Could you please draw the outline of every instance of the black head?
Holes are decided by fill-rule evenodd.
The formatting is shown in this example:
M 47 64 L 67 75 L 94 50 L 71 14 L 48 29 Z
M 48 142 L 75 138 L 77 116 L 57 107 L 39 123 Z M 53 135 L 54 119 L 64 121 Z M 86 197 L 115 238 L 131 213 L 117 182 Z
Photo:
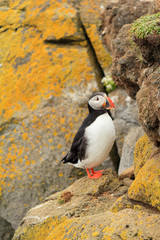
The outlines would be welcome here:
M 90 98 L 88 102 L 88 105 L 89 111 L 94 111 L 92 110 L 96 111 L 95 110 L 97 111 L 108 110 L 112 108 L 116 108 L 115 107 L 113 103 L 110 98 L 108 98 L 106 94 L 102 92 L 95 92 Z

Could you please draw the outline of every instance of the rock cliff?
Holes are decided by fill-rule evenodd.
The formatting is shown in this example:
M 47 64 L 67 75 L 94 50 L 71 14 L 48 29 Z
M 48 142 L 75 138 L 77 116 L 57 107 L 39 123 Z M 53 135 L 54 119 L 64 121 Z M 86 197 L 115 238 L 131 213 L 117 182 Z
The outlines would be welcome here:
M 159 1 L 153 2 L 145 2 L 135 1 L 131 3 L 130 1 L 118 1 L 118 3 L 107 6 L 102 15 L 103 20 L 102 33 L 105 44 L 110 47 L 113 55 L 112 71 L 112 75 L 117 85 L 125 89 L 132 98 L 137 100 L 139 120 L 140 123 L 147 135 L 145 135 L 141 138 L 138 141 L 135 148 L 134 159 L 134 169 L 135 179 L 128 192 L 128 196 L 132 199 L 144 202 L 159 209 L 159 189 L 160 185 L 159 178 L 160 150 L 160 107 L 160 83 L 159 66 L 160 60 L 159 56 L 160 32 L 159 19 L 160 21 L 159 5 Z M 126 8 L 130 9 L 130 18 L 125 18 L 121 11 Z M 140 10 L 140 8 L 145 15 L 138 19 L 138 14 Z M 107 35 L 108 31 L 110 33 L 109 38 Z M 120 13 L 122 17 L 119 18 Z M 131 23 L 134 19 L 135 21 Z
M 107 46 L 111 47 L 111 41 L 112 39 L 112 52 L 113 56 L 112 71 L 112 75 L 117 85 L 124 88 L 131 97 L 137 100 L 139 111 L 139 120 L 143 128 L 146 133 L 156 146 L 159 146 L 160 142 L 159 127 L 160 115 L 159 106 L 160 102 L 159 91 L 160 86 L 159 71 L 159 61 L 160 63 L 159 50 L 160 39 L 159 35 L 160 31 L 159 23 L 160 13 L 153 13 L 158 10 L 158 2 L 149 1 L 143 2 L 135 0 L 136 1 L 121 1 L 106 8 L 102 15 L 103 23 L 102 34 L 104 34 L 104 41 Z M 125 8 L 130 9 L 130 15 L 125 18 Z M 138 17 L 148 13 L 152 13 L 151 15 L 147 15 L 140 18 Z M 138 18 L 138 20 L 133 23 L 132 22 Z
M 68 166 L 65 169 L 59 162 L 69 148 L 72 139 L 87 112 L 87 104 L 88 96 L 94 91 L 100 89 L 99 82 L 104 75 L 103 68 L 107 68 L 111 63 L 111 57 L 102 44 L 99 37 L 95 18 L 92 16 L 97 16 L 100 8 L 101 1 L 96 1 L 96 5 L 89 1 L 56 1 L 52 0 L 46 1 L 19 0 L 13 1 L 0 1 L 0 4 L 0 95 L 0 195 L 1 199 L 0 204 L 0 215 L 9 222 L 10 222 L 15 229 L 19 224 L 22 217 L 28 209 L 41 202 L 44 197 L 52 193 L 64 188 L 73 182 L 79 176 L 83 175 L 83 171 L 76 170 Z M 91 7 L 86 9 L 86 4 Z M 17 202 L 19 207 L 17 212 Z
M 134 30 L 135 25 L 130 23 L 147 13 L 155 13 L 158 9 L 152 1 L 128 1 L 124 0 L 116 1 L 91 0 L 83 1 L 59 1 L 5 0 L 0 2 L 0 46 L 0 109 L 0 216 L 7 227 L 4 234 L 8 234 L 8 240 L 13 234 L 13 229 L 17 228 L 24 217 L 21 225 L 16 232 L 14 239 L 84 239 L 151 239 L 156 240 L 160 238 L 159 225 L 160 221 L 159 208 L 160 204 L 159 167 L 160 162 L 159 147 L 159 121 L 160 117 L 159 108 L 160 101 L 159 94 L 159 36 L 156 29 L 141 39 Z M 109 169 L 101 179 L 93 182 L 85 177 L 78 180 L 71 186 L 61 192 L 54 193 L 63 189 L 85 174 L 81 171 L 68 166 L 62 166 L 59 162 L 68 149 L 75 132 L 87 112 L 86 105 L 88 97 L 93 91 L 101 89 L 100 80 L 106 75 L 111 64 L 111 57 L 106 49 L 110 50 L 113 59 L 112 66 L 112 75 L 117 85 L 125 89 L 132 100 L 128 98 L 124 92 L 111 93 L 119 109 L 111 114 L 118 119 L 115 119 L 118 135 L 117 140 L 121 155 L 124 136 L 132 126 L 138 127 L 136 99 L 138 104 L 140 122 L 147 135 L 143 136 L 136 145 L 134 158 L 135 180 L 126 179 L 121 181 Z M 153 27 L 159 28 L 159 14 L 152 16 L 157 24 Z M 127 154 L 133 162 L 134 146 L 130 147 L 127 140 L 131 152 Z M 152 25 L 152 20 L 141 19 L 147 26 Z M 102 27 L 99 19 L 101 11 Z M 133 139 L 137 140 L 138 133 Z M 102 44 L 101 36 L 105 45 Z M 152 49 L 147 47 L 151 45 Z M 43 199 L 50 195 L 47 199 Z

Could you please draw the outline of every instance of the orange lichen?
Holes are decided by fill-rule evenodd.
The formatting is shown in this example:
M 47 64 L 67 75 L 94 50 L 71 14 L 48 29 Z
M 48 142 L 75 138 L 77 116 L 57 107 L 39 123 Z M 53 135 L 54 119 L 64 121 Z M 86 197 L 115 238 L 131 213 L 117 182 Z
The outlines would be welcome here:
M 12 8 L 8 9 L 7 11 L 0 10 L 0 17 L 1 15 L 0 22 L 1 30 L 0 32 L 4 31 L 6 27 L 7 30 L 7 26 L 11 26 L 9 27 L 11 28 L 15 29 L 14 28 L 19 26 L 20 25 L 19 23 L 21 19 L 21 12 L 14 9 L 10 9 Z
M 23 111 L 33 110 L 37 108 L 43 99 L 47 99 L 51 95 L 60 96 L 65 85 L 66 84 L 71 87 L 80 83 L 85 78 L 87 82 L 93 78 L 92 70 L 91 66 L 88 65 L 87 61 L 87 51 L 84 49 L 75 47 L 67 49 L 64 47 L 51 46 L 48 48 L 44 45 L 40 36 L 41 35 L 31 28 L 26 30 L 25 35 L 25 40 L 22 41 L 22 30 L 18 30 L 13 36 L 10 46 L 6 51 L 4 46 L 5 51 L 3 55 L 4 61 L 8 54 L 14 56 L 12 48 L 16 49 L 16 59 L 24 59 L 25 64 L 21 64 L 21 62 L 14 64 L 15 61 L 10 60 L 10 64 L 6 64 L 2 69 L 4 73 L 0 75 L 0 92 L 3 97 L 7 92 L 7 98 L 2 98 L 0 105 L 0 113 L 6 120 L 15 115 L 19 114 Z M 4 33 L 4 38 L 0 38 L 0 43 L 5 46 L 6 39 L 11 38 L 12 34 L 8 32 Z M 51 57 L 47 54 L 50 52 L 53 53 Z M 59 58 L 59 54 L 64 57 Z M 56 69 L 52 66 L 56 64 Z M 61 71 L 61 69 L 66 69 L 65 71 Z M 19 108 L 20 105 L 24 107 Z M 25 46 L 27 46 L 27 51 L 25 47 Z M 2 40 L 5 39 L 5 42 Z
M 65 120 L 65 118 L 61 118 L 60 120 L 60 124 L 64 124 Z
M 43 100 L 48 98 L 51 94 L 55 96 L 60 96 L 65 85 L 66 84 L 71 87 L 78 84 L 83 80 L 90 81 L 93 77 L 91 65 L 89 67 L 88 60 L 87 49 L 81 48 L 80 46 L 80 42 L 83 38 L 81 32 L 78 32 L 78 21 L 76 11 L 67 1 L 62 4 L 51 0 L 49 6 L 43 1 L 34 2 L 36 1 L 19 2 L 18 0 L 10 3 L 10 10 L 15 14 L 11 14 L 8 10 L 3 12 L 0 25 L 7 25 L 9 30 L 1 34 L 0 44 L 3 46 L 0 59 L 2 63 L 0 79 L 0 92 L 2 97 L 0 107 L 0 113 L 6 120 L 14 116 L 19 115 L 30 110 L 35 110 Z M 77 39 L 77 46 L 68 48 L 64 47 L 57 47 L 57 45 L 45 45 L 43 40 L 47 38 L 50 39 L 50 35 L 53 39 L 68 38 Z M 25 17 L 21 19 L 21 9 L 25 9 Z M 16 32 L 12 31 L 17 27 L 13 28 L 15 23 L 19 27 Z M 12 30 L 9 25 L 12 25 Z
M 110 64 L 111 66 L 112 59 L 110 55 L 106 50 L 101 41 L 99 37 L 99 35 L 97 31 L 97 28 L 95 24 L 89 24 L 86 28 L 87 33 L 92 43 L 94 49 L 96 53 L 97 58 L 103 69 L 109 68 L 108 67 Z
M 160 154 L 157 153 L 157 155 L 152 153 L 158 152 L 155 146 L 150 141 L 146 135 L 145 135 L 139 139 L 136 145 L 135 150 L 135 156 L 134 160 L 136 168 L 136 178 L 129 189 L 128 194 L 130 198 L 140 201 L 142 201 L 160 209 L 160 183 L 159 179 L 160 173 Z
M 134 174 L 137 175 L 139 171 L 147 161 L 148 160 L 150 159 L 152 154 L 153 154 L 154 145 L 151 142 L 146 134 L 143 136 L 137 141 L 134 153 Z
M 23 138 L 24 142 L 28 137 L 28 134 L 26 133 L 23 134 Z
M 63 146 L 59 138 L 66 140 L 67 144 L 70 144 L 75 132 L 74 126 L 76 122 L 83 119 L 85 110 L 79 112 L 71 107 L 61 105 L 61 97 L 65 96 L 65 90 L 74 92 L 74 87 L 80 88 L 79 86 L 86 88 L 88 83 L 93 82 L 95 78 L 94 70 L 89 60 L 88 51 L 86 47 L 86 41 L 82 42 L 84 39 L 81 28 L 78 21 L 76 10 L 65 0 L 61 3 L 57 1 L 50 0 L 49 3 L 42 0 L 36 1 L 29 0 L 27 1 L 15 0 L 17 1 L 10 0 L 8 11 L 0 11 L 1 17 L 0 21 L 1 31 L 0 45 L 2 46 L 0 57 L 0 97 L 1 95 L 0 107 L 1 123 L 6 122 L 12 126 L 11 119 L 17 118 L 19 122 L 14 122 L 14 131 L 7 130 L 10 134 L 6 136 L 7 142 L 4 135 L 0 136 L 0 184 L 0 196 L 4 190 L 11 191 L 11 180 L 19 180 L 20 187 L 23 174 L 27 174 L 30 181 L 31 177 L 31 170 L 37 161 L 44 161 L 42 156 L 45 150 L 52 151 L 55 149 L 60 152 Z M 53 97 L 56 103 L 53 104 L 51 113 L 46 115 L 43 106 L 48 107 Z M 49 40 L 55 41 L 62 39 L 72 40 L 71 43 L 66 45 L 49 42 Z M 64 117 L 64 112 L 66 108 L 70 108 L 71 115 L 76 115 L 75 118 Z M 29 123 L 25 121 L 27 115 Z M 59 157 L 55 156 L 55 161 Z M 9 189 L 4 189 L 9 185 Z M 18 187 L 18 182 L 15 186 Z
M 86 0 L 88 1 L 82 0 L 80 4 L 81 4 L 81 15 L 82 21 L 84 25 L 88 36 L 94 49 L 98 60 L 103 69 L 105 70 L 107 69 L 109 65 L 111 65 L 112 60 L 110 55 L 106 50 L 101 41 L 98 29 L 100 24 L 99 23 L 99 18 L 101 10 L 101 1 L 99 0 L 96 1 L 92 0 Z

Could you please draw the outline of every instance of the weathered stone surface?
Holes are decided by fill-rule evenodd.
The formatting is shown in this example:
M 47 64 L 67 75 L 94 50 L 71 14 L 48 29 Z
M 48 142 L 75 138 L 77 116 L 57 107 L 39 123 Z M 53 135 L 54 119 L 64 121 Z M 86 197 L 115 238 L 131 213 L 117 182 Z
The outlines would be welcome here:
M 127 178 L 124 178 L 122 182 L 123 182 L 124 185 L 130 187 L 133 182 L 134 181 L 130 178 L 126 177 Z M 130 175 L 132 174 L 127 174 L 132 177 L 133 175 L 134 174 Z
M 160 62 L 159 41 L 160 43 L 159 28 L 159 22 L 160 14 L 159 12 L 155 14 L 147 15 L 143 16 L 136 21 L 131 25 L 131 37 L 132 39 L 136 44 L 139 48 L 142 56 L 144 60 L 145 61 L 151 64 L 152 64 L 155 62 Z
M 144 130 L 149 137 L 155 144 L 156 146 L 160 146 L 160 73 L 159 75 L 160 69 L 159 64 L 155 63 L 151 68 L 145 69 L 141 77 L 140 82 L 141 80 L 141 83 L 143 78 L 143 83 L 140 90 L 137 95 L 137 100 L 139 111 L 139 120 Z
M 4 218 L 0 217 L 0 240 L 10 240 L 12 239 L 14 234 L 14 230 L 11 226 L 11 224 L 7 222 Z
M 1 59 L 2 65 L 0 69 L 1 73 L 1 122 L 14 117 L 19 118 L 25 116 L 35 109 L 52 95 L 56 98 L 68 93 L 80 84 L 80 89 L 89 82 L 94 80 L 94 73 L 92 73 L 92 68 L 89 62 L 87 51 L 84 47 L 78 46 L 72 46 L 66 49 L 65 45 L 60 46 L 53 44 L 44 44 L 40 34 L 34 27 L 28 27 L 30 28 L 18 29 L 15 34 L 11 29 L 1 34 L 0 44 L 4 46 L 1 50 Z M 67 84 L 68 90 L 66 87 L 66 93 L 62 92 Z M 8 48 L 8 42 L 10 39 L 11 43 Z M 23 81 L 23 86 L 20 85 Z M 25 37 L 23 36 L 25 31 Z
M 115 105 L 115 109 L 111 109 L 111 112 L 114 119 L 114 123 L 116 131 L 116 140 L 120 157 L 122 154 L 122 150 L 125 136 L 128 135 L 129 132 L 132 127 L 137 127 L 140 125 L 138 121 L 138 110 L 136 101 L 132 99 L 128 96 L 124 90 L 120 89 L 116 89 L 116 90 L 110 93 L 109 92 L 109 97 L 112 99 Z
M 134 174 L 134 166 L 132 166 L 128 168 L 119 174 L 119 179 L 122 180 L 125 178 L 131 178 L 129 179 L 133 178 Z
M 134 181 L 129 189 L 128 196 L 132 199 L 144 202 L 145 203 L 149 204 L 156 208 L 160 209 L 160 183 L 159 179 L 160 173 L 160 153 L 159 149 L 155 147 L 153 143 L 151 143 L 146 134 L 143 137 L 139 139 L 136 145 L 135 152 L 135 177 L 136 177 Z
M 124 87 L 129 95 L 134 98 L 137 95 L 137 100 L 139 111 L 139 119 L 142 126 L 144 130 L 157 146 L 159 143 L 159 118 L 160 120 L 159 111 L 159 98 L 160 100 L 159 93 L 159 74 L 158 76 L 159 68 L 157 63 L 148 68 L 148 66 L 144 62 L 138 51 L 138 49 L 131 47 L 130 43 L 129 34 L 130 25 L 125 25 L 119 32 L 116 38 L 113 42 L 113 47 L 114 61 L 112 65 L 112 71 L 113 77 L 117 84 L 118 84 L 122 87 Z M 126 36 L 122 44 L 121 43 L 122 36 Z M 140 91 L 138 93 L 137 92 L 140 88 Z
M 124 0 L 120 0 L 118 1 L 114 1 L 109 3 L 105 6 L 104 10 L 101 15 L 102 21 L 102 33 L 104 42 L 111 51 L 112 47 L 112 41 L 116 36 L 123 25 L 132 23 L 133 21 L 137 19 L 143 15 L 148 13 L 150 10 L 153 3 L 153 1 L 142 1 L 136 0 L 132 1 Z
M 106 1 L 104 0 L 84 0 L 80 1 L 80 17 L 83 25 L 84 25 L 86 33 L 90 40 L 93 48 L 95 52 L 96 57 L 101 67 L 106 74 L 109 65 L 111 64 L 112 60 L 110 55 L 105 47 L 102 43 L 100 36 L 100 30 L 99 32 L 100 24 L 100 12 L 102 11 L 102 7 L 105 7 L 106 3 Z M 101 79 L 103 76 L 102 74 Z M 107 0 L 109 1 L 111 0 Z
M 159 0 L 155 0 L 155 5 L 154 12 L 159 12 L 160 6 L 160 1 Z
M 1 0 L 0 3 L 0 7 L 6 7 L 4 6 L 8 7 L 9 3 L 9 0 Z
M 139 89 L 138 80 L 141 71 L 140 67 L 140 63 L 138 59 L 138 49 L 136 52 L 135 50 L 132 46 L 132 45 L 129 33 L 130 29 L 130 25 L 126 23 L 120 30 L 117 36 L 113 41 L 113 51 L 112 49 L 113 55 L 113 62 L 111 70 L 113 78 L 117 85 L 125 89 L 129 96 L 131 96 L 134 100 Z
M 141 20 L 137 21 L 134 26 L 135 32 L 131 28 L 130 22 L 125 22 L 119 26 L 118 31 L 116 25 L 113 27 L 115 34 L 109 34 L 110 38 L 113 39 L 112 44 L 113 61 L 111 70 L 113 78 L 117 85 L 123 88 L 127 91 L 128 95 L 135 99 L 137 94 L 137 100 L 139 111 L 139 116 L 140 122 L 144 130 L 157 147 L 160 145 L 159 131 L 159 119 L 160 121 L 159 104 L 160 96 L 159 89 L 159 58 L 160 60 L 158 47 L 160 42 L 158 31 L 159 13 L 150 17 L 148 16 L 141 18 Z M 144 14 L 148 12 L 154 11 L 154 2 L 148 3 L 144 1 L 136 1 L 139 5 L 138 9 L 143 9 L 144 12 L 139 11 L 139 17 Z M 126 6 L 132 5 L 133 11 L 128 12 L 128 15 L 132 18 L 134 11 L 138 11 L 135 9 L 130 1 L 125 2 Z M 114 10 L 115 4 L 112 4 L 104 14 L 102 15 L 103 19 L 107 18 L 107 11 L 112 11 L 112 6 Z M 117 16 L 119 10 L 115 10 L 115 15 L 111 14 L 114 17 L 109 20 L 113 23 L 116 15 Z M 104 24 L 103 29 L 110 29 Z M 134 40 L 137 45 L 133 44 L 132 40 Z M 110 44 L 106 39 L 106 45 Z M 138 25 L 142 22 L 142 25 Z
M 70 239 L 113 239 L 117 240 L 120 238 L 124 240 L 127 239 L 158 239 L 160 236 L 159 223 L 160 225 L 160 216 L 158 210 L 157 212 L 153 209 L 146 207 L 128 199 L 125 193 L 122 197 L 116 197 L 116 195 L 123 187 L 114 174 L 109 169 L 104 176 L 98 180 L 94 181 L 85 177 L 78 180 L 71 186 L 63 191 L 50 196 L 40 205 L 38 205 L 30 210 L 25 217 L 21 225 L 17 230 L 13 239 L 24 239 L 36 240 L 41 239 L 55 239 L 59 240 L 67 238 Z
M 134 158 L 134 164 L 135 170 L 134 168 L 135 176 L 137 176 L 137 175 L 140 170 L 144 165 L 151 157 L 155 149 L 157 152 L 157 148 L 155 148 L 153 144 L 152 144 L 147 136 L 148 135 L 145 135 L 141 137 L 138 141 L 136 145 L 134 155 L 135 155 Z
M 92 92 L 99 89 L 96 79 L 97 69 L 92 63 L 90 54 L 88 52 L 88 40 L 85 35 L 79 17 L 73 4 L 68 1 L 61 2 L 52 0 L 48 1 L 10 1 L 7 6 L 0 9 L 0 43 L 1 47 L 0 52 L 0 150 L 0 194 L 1 198 L 0 215 L 10 222 L 15 229 L 26 211 L 31 207 L 41 202 L 43 198 L 47 196 L 51 193 L 63 189 L 84 173 L 83 171 L 74 169 L 69 166 L 63 166 L 59 162 L 69 148 L 72 139 L 76 131 L 87 113 L 87 100 Z M 3 4 L 7 4 L 7 1 L 3 1 Z M 19 203 L 19 207 L 17 211 L 17 203 Z
M 137 140 L 144 134 L 144 132 L 141 127 L 134 127 L 132 128 L 131 128 L 127 136 L 125 137 L 123 146 L 121 159 L 119 168 L 118 173 L 119 175 L 125 170 L 129 168 L 134 165 L 134 151 Z
M 3 33 L 1 40 L 5 41 L 10 39 L 12 43 L 6 52 L 2 56 L 6 57 L 13 54 L 13 59 L 1 67 L 1 104 L 1 153 L 1 195 L 4 201 L 4 206 L 6 201 L 13 197 L 15 201 L 11 201 L 7 204 L 7 208 L 3 206 L 0 211 L 3 216 L 15 226 L 18 224 L 26 208 L 40 200 L 46 191 L 50 191 L 67 186 L 70 183 L 61 179 L 69 176 L 71 168 L 61 166 L 56 170 L 57 161 L 61 158 L 69 145 L 74 134 L 86 114 L 86 108 L 77 107 L 81 104 L 85 102 L 85 96 L 92 92 L 94 86 L 97 87 L 93 73 L 93 69 L 90 65 L 86 49 L 80 46 L 75 46 L 67 48 L 64 46 L 44 45 L 39 34 L 34 29 L 30 28 L 25 30 L 26 40 L 22 39 L 24 29 L 19 29 L 14 35 L 10 35 L 12 30 Z M 33 202 L 28 200 L 26 188 L 36 192 L 32 186 L 38 181 L 41 190 L 36 193 L 36 197 L 31 193 Z M 44 175 L 40 170 L 44 164 L 48 170 L 52 183 L 48 185 L 49 180 Z M 20 201 L 23 207 L 20 208 L 22 212 L 17 213 L 17 206 L 15 209 L 16 213 L 14 215 L 12 205 L 16 203 Z M 60 174 L 61 178 L 57 186 L 57 174 Z M 25 53 L 21 49 L 21 43 L 23 46 L 28 45 L 27 49 L 23 48 Z M 14 46 L 18 53 L 11 51 Z M 8 214 L 12 208 L 12 215 Z M 43 179 L 46 179 L 42 188 Z M 34 54 L 29 54 L 30 50 Z M 3 63 L 8 60 L 3 59 Z M 20 200 L 23 194 L 23 200 Z
M 72 5 L 68 3 L 70 1 L 64 1 L 62 5 L 62 3 L 58 1 L 51 0 L 48 2 L 38 1 L 38 3 L 36 2 L 30 1 L 30 4 L 27 3 L 26 16 L 26 20 L 25 18 L 24 24 L 29 25 L 36 25 L 39 31 L 43 32 L 43 39 L 45 40 L 49 40 L 56 41 L 65 39 L 65 41 L 68 40 L 76 41 L 85 40 L 84 37 L 82 29 L 80 26 L 78 16 L 77 18 L 77 13 L 76 9 L 72 7 Z M 23 2 L 22 7 L 20 4 L 19 8 L 25 7 Z
M 138 141 L 136 148 L 135 156 L 134 171 L 136 178 L 133 182 L 129 190 L 129 197 L 133 199 L 147 203 L 159 209 L 160 204 L 159 193 L 160 189 L 159 188 L 159 148 L 157 148 L 149 141 L 151 140 L 158 147 L 160 142 L 159 135 L 159 121 L 160 117 L 159 112 L 159 99 L 160 101 L 159 92 L 159 49 L 157 52 L 157 46 L 159 46 L 159 38 L 153 29 L 152 33 L 147 41 L 156 44 L 151 45 L 151 49 L 146 50 L 146 37 L 139 42 L 144 44 L 140 49 L 131 42 L 130 32 L 131 24 L 126 24 L 120 27 L 116 34 L 116 24 L 113 31 L 114 33 L 109 36 L 106 41 L 106 45 L 110 45 L 110 40 L 109 38 L 114 39 L 112 47 L 113 58 L 112 71 L 113 78 L 118 85 L 126 90 L 129 95 L 133 98 L 137 98 L 139 113 L 139 120 L 144 130 L 149 137 L 149 140 L 146 136 Z M 139 3 L 144 10 L 145 11 L 155 11 L 154 8 L 149 10 L 148 6 L 144 4 L 144 1 L 139 1 Z M 111 24 L 112 24 L 116 15 L 119 10 L 115 10 L 115 16 L 112 13 L 112 17 L 110 20 Z M 106 34 L 108 30 L 108 26 L 104 25 L 102 32 L 102 34 Z M 141 33 L 148 32 L 147 26 L 145 29 L 141 26 Z M 106 11 L 112 11 L 113 3 Z M 140 53 L 144 46 L 145 52 Z M 159 26 L 153 24 L 157 30 Z M 102 16 L 105 20 L 105 12 Z M 149 52 L 149 58 L 146 57 Z M 128 13 L 132 16 L 132 12 Z M 153 49 L 153 45 L 155 45 L 155 49 Z M 106 19 L 108 17 L 106 13 Z M 148 26 L 148 24 L 143 23 Z

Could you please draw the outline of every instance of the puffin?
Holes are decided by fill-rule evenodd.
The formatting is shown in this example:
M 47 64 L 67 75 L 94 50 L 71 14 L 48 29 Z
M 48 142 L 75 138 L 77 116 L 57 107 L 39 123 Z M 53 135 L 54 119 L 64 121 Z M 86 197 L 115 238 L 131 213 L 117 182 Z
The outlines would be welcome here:
M 88 104 L 88 108 L 89 112 L 87 116 L 82 123 L 73 140 L 69 151 L 66 155 L 61 161 L 65 164 L 66 163 L 73 165 L 74 167 L 86 169 L 89 178 L 93 179 L 97 179 L 101 177 L 104 170 L 96 171 L 95 172 L 93 168 L 101 164 L 108 156 L 111 150 L 115 140 L 115 129 L 113 121 L 108 112 L 109 109 L 115 108 L 114 104 L 110 98 L 103 92 L 95 92 L 89 99 Z

